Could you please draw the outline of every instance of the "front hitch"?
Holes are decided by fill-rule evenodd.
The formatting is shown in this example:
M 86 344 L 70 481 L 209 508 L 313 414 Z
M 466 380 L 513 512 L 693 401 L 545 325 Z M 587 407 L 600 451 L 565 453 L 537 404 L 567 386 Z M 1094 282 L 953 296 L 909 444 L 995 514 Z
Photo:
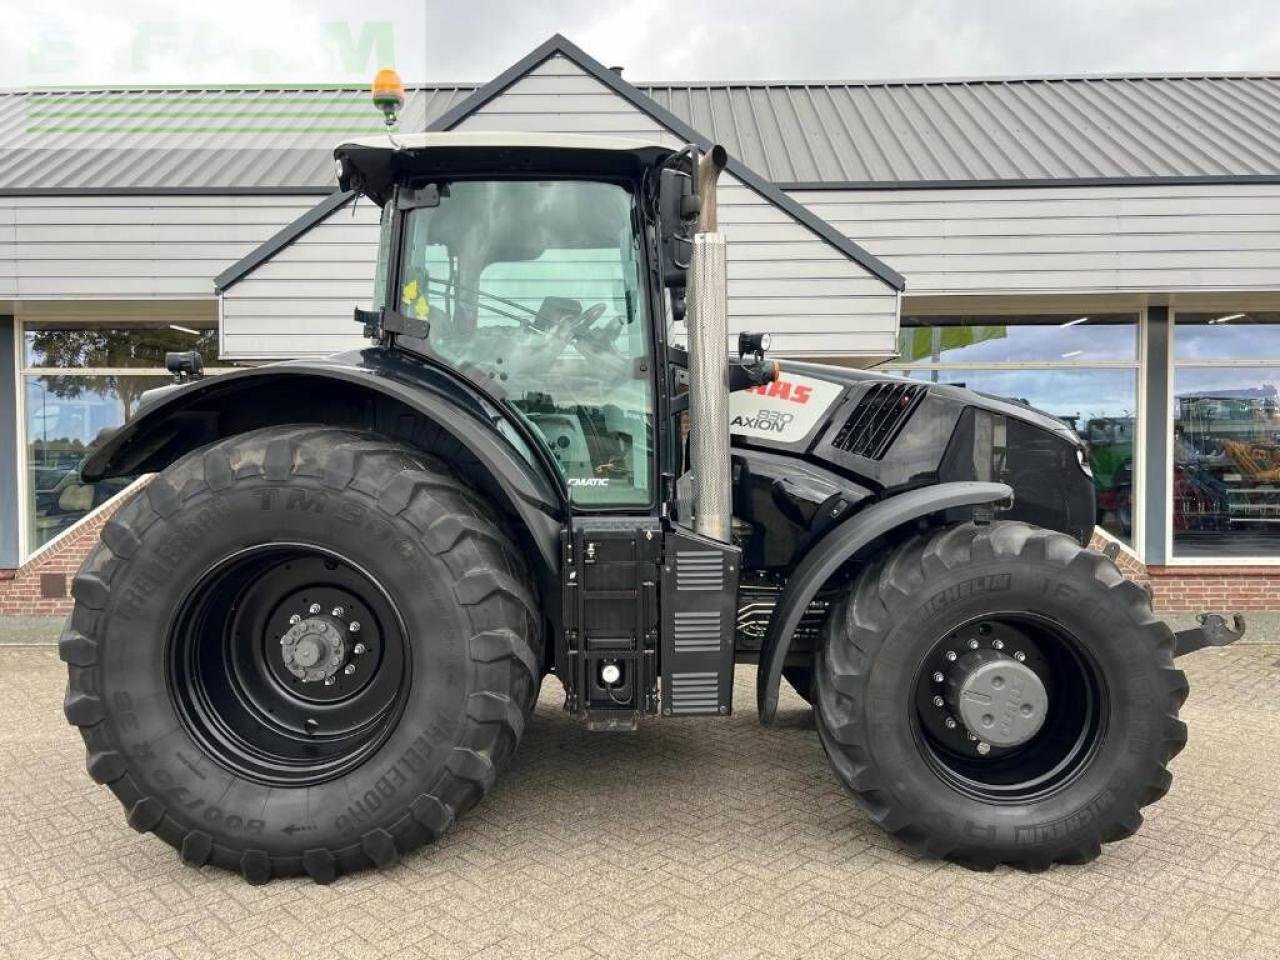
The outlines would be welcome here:
M 1202 613 L 1197 616 L 1198 626 L 1175 632 L 1175 644 L 1174 657 L 1180 657 L 1209 646 L 1222 647 L 1234 643 L 1243 637 L 1246 627 L 1245 617 L 1240 613 L 1234 613 L 1230 626 L 1223 615 L 1215 613 Z

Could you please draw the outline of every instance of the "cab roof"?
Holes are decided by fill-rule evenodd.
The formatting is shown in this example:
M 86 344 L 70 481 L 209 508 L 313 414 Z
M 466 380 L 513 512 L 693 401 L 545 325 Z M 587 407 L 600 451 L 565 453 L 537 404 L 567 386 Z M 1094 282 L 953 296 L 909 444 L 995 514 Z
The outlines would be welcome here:
M 651 141 L 616 137 L 511 131 L 431 132 L 361 138 L 341 143 L 333 152 L 340 166 L 339 181 L 341 188 L 362 192 L 381 204 L 388 198 L 391 187 L 397 180 L 421 174 L 546 173 L 571 174 L 622 174 L 651 166 L 676 152 L 672 147 Z
M 458 131 L 454 132 L 429 132 L 394 135 L 395 141 L 402 149 L 415 151 L 442 148 L 536 148 L 541 149 L 626 151 L 651 150 L 672 153 L 673 149 L 657 142 L 629 138 L 571 134 L 513 131 Z M 335 154 L 345 149 L 355 148 L 394 151 L 395 147 L 387 135 L 346 141 L 336 147 Z

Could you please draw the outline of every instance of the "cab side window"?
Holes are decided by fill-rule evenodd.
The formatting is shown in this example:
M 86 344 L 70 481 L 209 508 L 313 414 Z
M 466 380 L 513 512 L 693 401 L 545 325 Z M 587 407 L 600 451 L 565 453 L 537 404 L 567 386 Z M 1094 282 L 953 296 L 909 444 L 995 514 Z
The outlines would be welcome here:
M 570 487 L 574 503 L 587 508 L 646 505 L 651 502 L 654 464 L 654 405 L 649 358 L 651 344 L 630 192 L 616 184 L 586 181 L 462 181 L 441 185 L 439 203 L 408 211 L 396 309 L 430 323 L 430 347 L 446 360 L 492 382 L 541 431 Z

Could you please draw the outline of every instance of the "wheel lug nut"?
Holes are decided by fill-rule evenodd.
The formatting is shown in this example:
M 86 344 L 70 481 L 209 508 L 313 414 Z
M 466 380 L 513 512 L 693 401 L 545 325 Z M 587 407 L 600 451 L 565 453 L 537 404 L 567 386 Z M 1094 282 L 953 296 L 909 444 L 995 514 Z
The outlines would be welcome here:
M 993 648 L 997 650 L 1002 650 L 1004 647 L 1004 642 L 998 638 L 992 641 Z
M 957 659 L 957 655 L 955 651 L 948 650 L 945 655 L 946 659 L 949 661 L 954 661 Z
M 321 613 L 321 608 L 319 604 L 314 603 L 309 606 L 309 613 L 313 615 Z
M 1024 662 L 1027 656 L 1022 651 L 1018 651 L 1013 654 L 1015 660 L 1019 662 Z
M 354 620 L 349 623 L 348 628 L 350 632 L 359 632 L 361 628 L 360 622 Z
M 983 742 L 979 742 L 976 747 L 977 753 L 984 756 L 990 753 L 991 748 L 990 744 Z
M 347 675 L 351 675 L 355 673 L 356 669 L 355 664 L 348 664 L 344 669 L 344 673 Z
M 973 650 L 978 649 L 979 645 L 979 641 L 975 638 L 971 638 L 968 642 L 968 647 Z
M 932 675 L 932 680 L 936 683 L 940 683 L 944 681 L 944 676 L 942 672 L 938 671 Z
M 940 696 L 935 696 L 932 700 L 934 706 L 940 708 L 944 706 L 944 699 Z
M 290 617 L 288 622 L 292 625 L 295 625 L 301 621 L 302 617 L 298 614 L 294 614 L 290 616 Z
M 947 717 L 944 721 L 944 724 L 947 729 L 954 729 L 957 727 L 957 723 L 955 719 L 951 717 Z
M 354 654 L 361 655 L 365 653 L 367 649 L 363 643 L 358 643 L 354 645 L 353 650 Z
M 329 686 L 334 685 L 336 681 L 335 677 L 329 676 L 324 679 L 324 685 Z
M 331 612 L 332 616 L 338 617 L 342 616 L 344 612 L 344 608 L 340 606 L 335 606 Z

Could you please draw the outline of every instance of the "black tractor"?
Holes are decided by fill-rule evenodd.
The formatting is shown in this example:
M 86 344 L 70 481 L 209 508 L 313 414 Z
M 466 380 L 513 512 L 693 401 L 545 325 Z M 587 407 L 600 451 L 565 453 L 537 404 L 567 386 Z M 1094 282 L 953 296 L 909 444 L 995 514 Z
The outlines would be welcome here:
M 136 417 L 97 446 L 82 468 L 85 481 L 155 474 L 109 521 L 73 583 L 75 605 L 59 644 L 70 673 L 64 712 L 86 741 L 89 773 L 123 802 L 129 824 L 177 847 L 185 863 L 237 870 L 250 882 L 305 873 L 321 883 L 369 866 L 386 867 L 444 832 L 482 798 L 516 751 L 547 673 L 564 686 L 564 708 L 595 731 L 628 731 L 652 717 L 723 717 L 731 712 L 736 664 L 754 664 L 760 722 L 773 721 L 783 677 L 810 703 L 835 774 L 871 819 L 918 851 L 977 867 L 1085 862 L 1141 825 L 1140 809 L 1163 796 L 1187 732 L 1177 713 L 1189 689 L 1174 654 L 1231 638 L 1225 628 L 1174 633 L 1151 613 L 1148 594 L 1087 545 L 1094 531 L 1094 490 L 1082 441 L 1061 422 L 1019 403 L 866 371 L 768 360 L 766 336 L 727 337 L 725 244 L 715 225 L 715 183 L 725 152 L 590 137 L 451 133 L 345 143 L 335 151 L 341 186 L 383 210 L 373 309 L 355 311 L 371 346 L 356 352 L 202 377 L 196 357 L 172 357 L 177 383 L 148 394 Z

